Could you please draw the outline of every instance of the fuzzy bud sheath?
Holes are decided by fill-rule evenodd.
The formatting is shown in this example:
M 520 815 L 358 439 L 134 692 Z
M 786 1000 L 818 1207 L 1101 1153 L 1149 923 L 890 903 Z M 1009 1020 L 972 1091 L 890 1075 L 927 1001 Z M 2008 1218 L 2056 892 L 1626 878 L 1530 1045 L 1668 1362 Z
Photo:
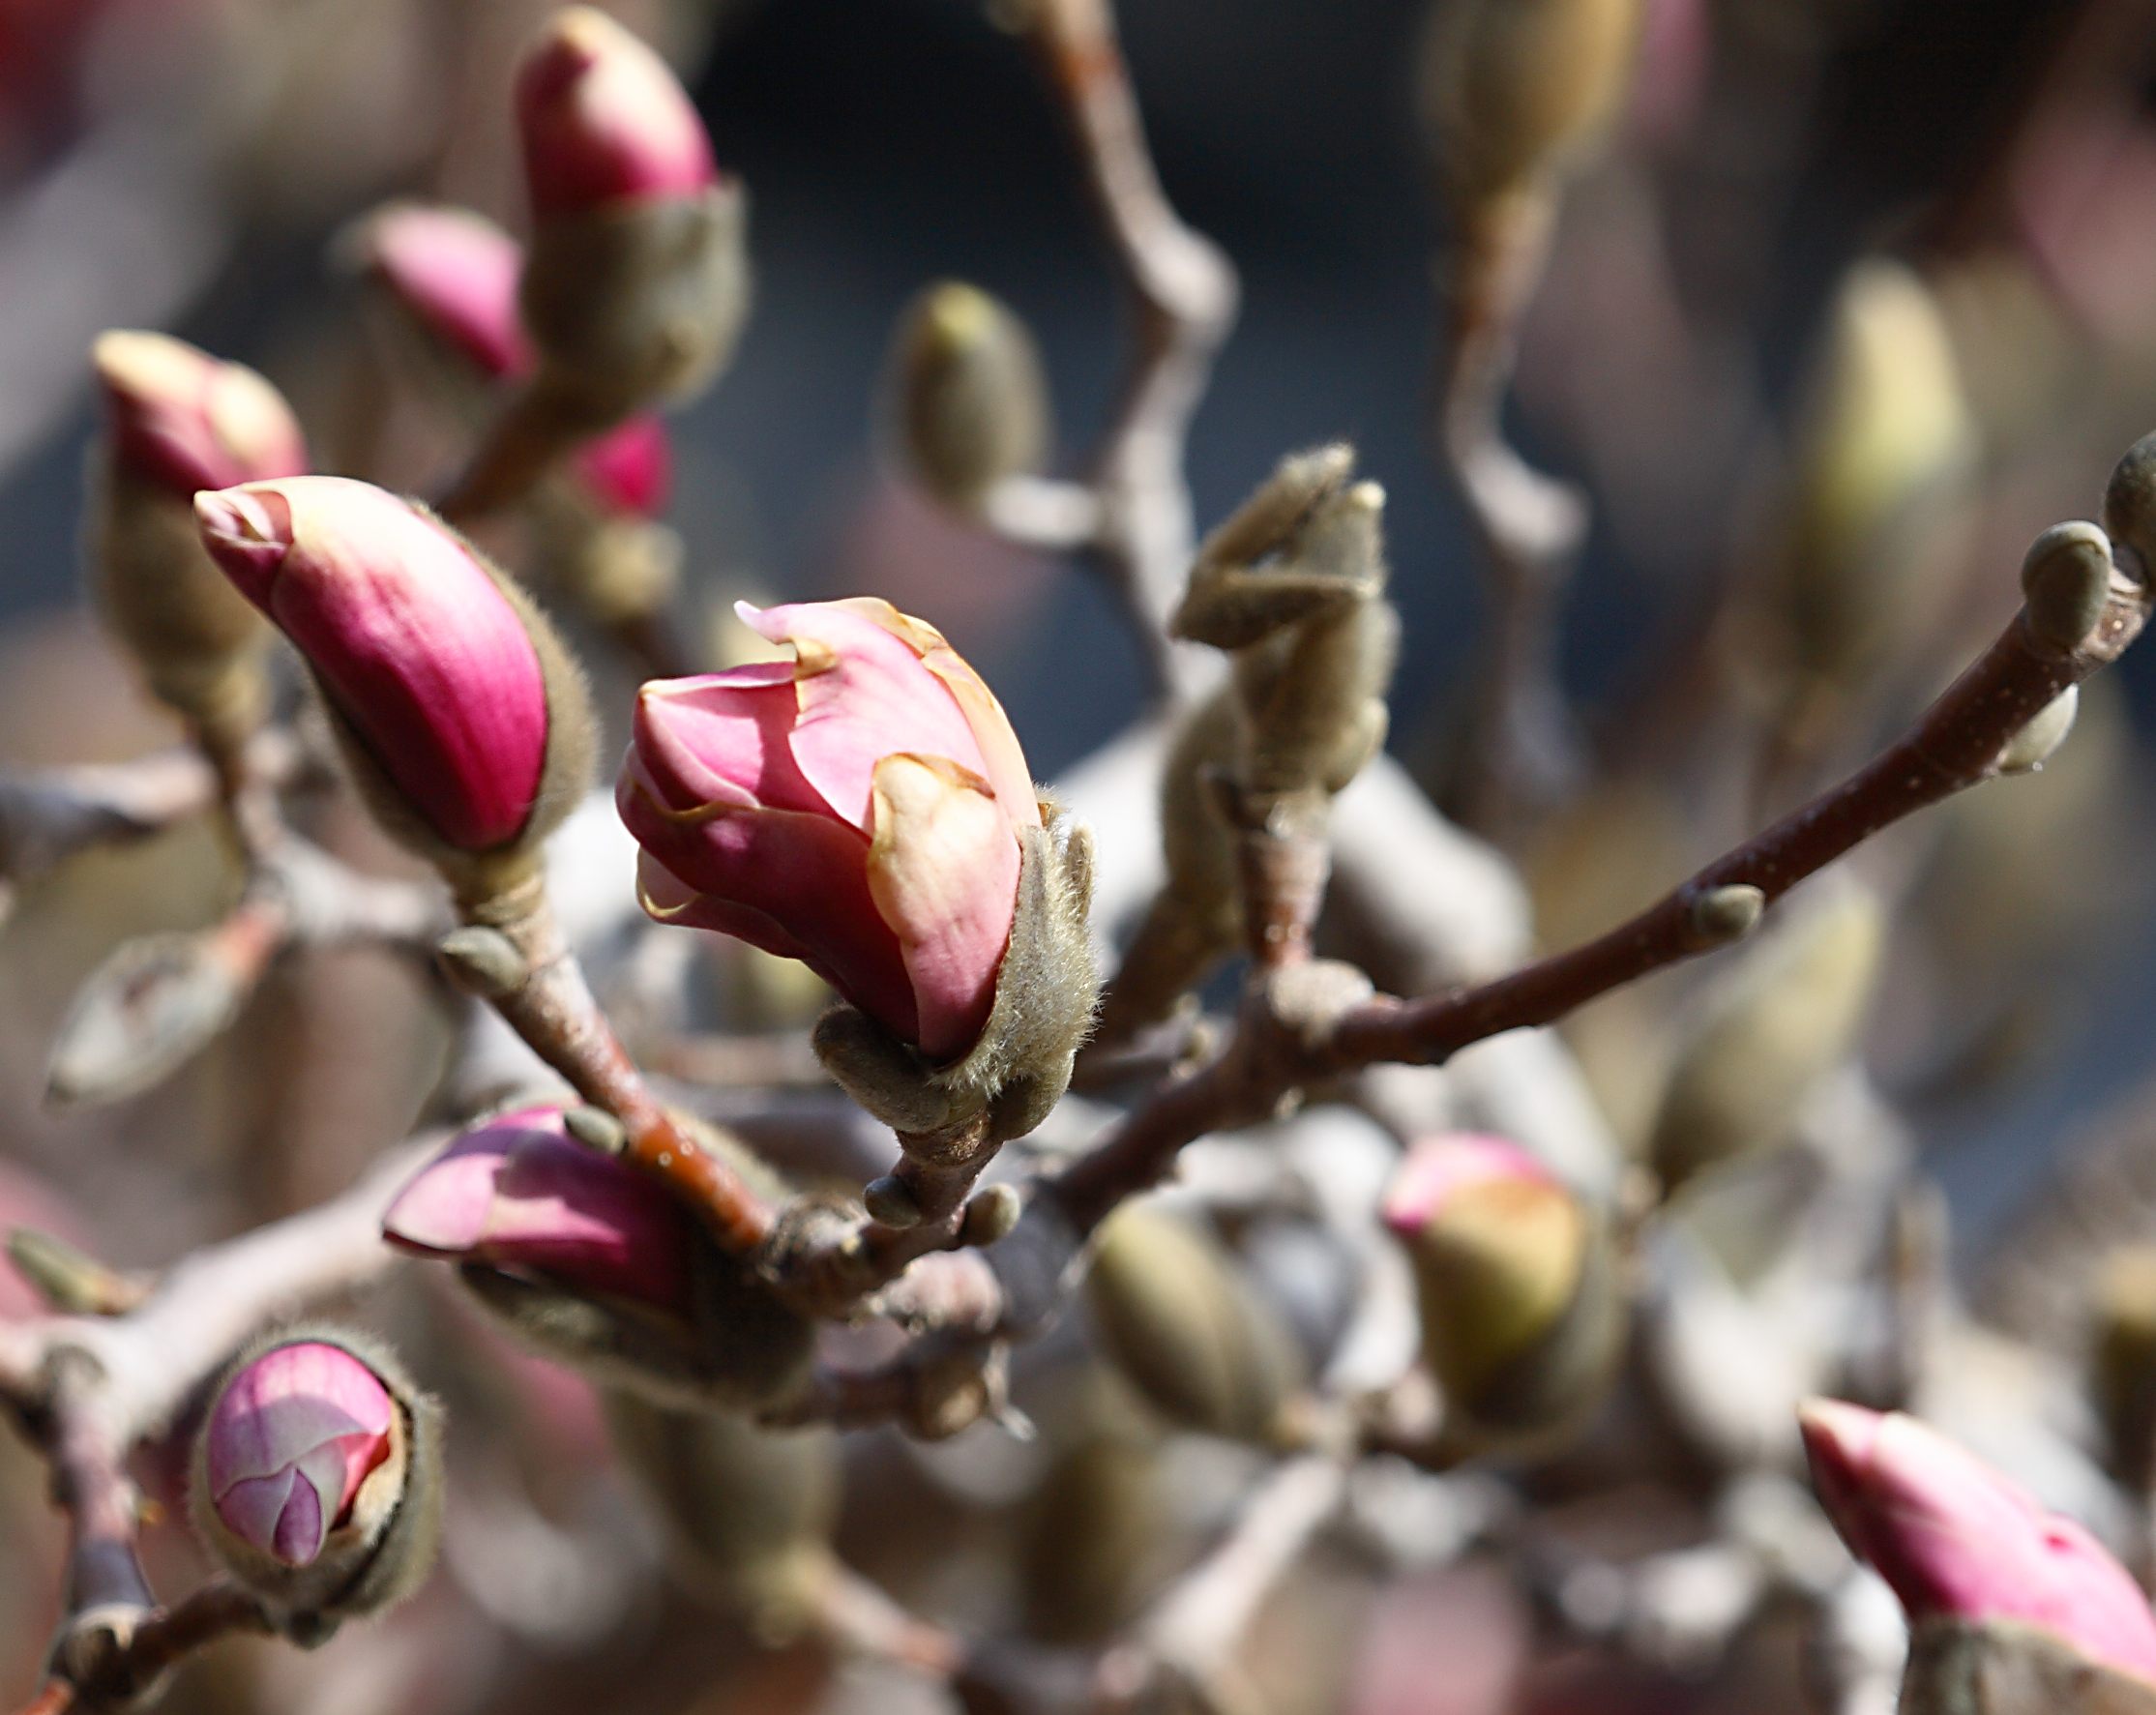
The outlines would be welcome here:
M 2156 1686 L 2156 1615 L 2129 1573 L 2077 1522 L 2047 1512 L 2016 1485 L 1922 1422 L 1903 1413 L 1880 1413 L 1840 1402 L 1813 1400 L 1800 1408 L 1800 1424 L 1816 1493 L 1852 1552 L 1875 1569 L 1897 1594 L 1912 1622 L 2008 1623 L 2049 1634 L 2092 1662 Z
M 616 798 L 623 818 L 643 848 L 639 893 L 655 919 L 726 932 L 772 953 L 802 960 L 833 985 L 854 1009 L 835 1071 L 849 1089 L 901 1131 L 927 1129 L 948 1119 L 946 1092 L 917 1089 L 930 1069 L 968 1064 L 987 1047 L 996 1063 L 977 1068 L 974 1108 L 1016 1079 L 1048 1081 L 1058 1096 L 1092 999 L 1092 975 L 1081 933 L 1089 873 L 1068 829 L 1052 839 L 1018 741 L 992 693 L 933 629 L 873 598 L 738 611 L 764 637 L 793 644 L 797 659 L 644 686 Z M 902 1088 L 879 1101 L 877 1070 L 847 1075 L 868 1058 L 889 1067 Z
M 466 896 L 529 869 L 538 842 L 573 808 L 590 769 L 591 720 L 581 677 L 540 612 L 513 583 L 423 509 L 364 483 L 338 478 L 302 478 L 198 495 L 195 508 L 205 545 L 240 591 L 286 634 L 312 668 L 355 778 L 385 829 L 435 864 Z
M 812 1331 L 719 1250 L 662 1181 L 573 1139 L 560 1108 L 536 1107 L 502 1114 L 464 1133 L 399 1192 L 384 1218 L 384 1237 L 399 1250 L 458 1264 L 461 1278 L 481 1303 L 535 1349 L 609 1384 L 674 1406 L 758 1404 L 785 1391 L 807 1361 Z M 759 1165 L 738 1156 L 733 1164 L 774 1194 L 783 1190 Z M 722 1138 L 700 1135 L 704 1146 L 724 1149 Z
M 1406 1251 L 1416 1275 L 1425 1359 L 1445 1395 L 1447 1439 L 1476 1447 L 1543 1443 L 1574 1431 L 1603 1399 L 1622 1345 L 1625 1318 L 1605 1224 L 1539 1162 L 1508 1139 L 1469 1134 L 1451 1134 L 1420 1139 L 1411 1149 L 1385 1194 L 1380 1216 Z
M 319 1641 L 343 1617 L 379 1609 L 416 1590 L 431 1563 L 440 1525 L 440 1409 L 415 1388 L 395 1356 L 366 1337 L 331 1328 L 304 1327 L 266 1337 L 239 1358 L 215 1392 L 196 1444 L 191 1498 L 198 1533 L 230 1573 L 265 1601 L 282 1631 L 302 1642 Z
M 258 719 L 266 696 L 259 652 L 265 634 L 260 620 L 203 553 L 190 506 L 196 491 L 304 473 L 309 459 L 300 428 L 278 391 L 252 370 L 217 360 L 177 340 L 154 333 L 115 331 L 99 338 L 92 357 L 105 406 L 103 429 L 93 452 L 86 547 L 92 592 L 109 628 L 141 666 L 154 695 L 187 718 L 215 755 L 233 752 Z
M 1048 439 L 1049 412 L 1042 365 L 1030 333 L 1018 315 L 998 300 L 962 281 L 944 281 L 925 289 L 903 310 L 893 342 L 886 380 L 891 444 L 913 479 L 935 499 L 963 512 L 976 506 L 987 489 L 1005 477 L 1039 469 Z

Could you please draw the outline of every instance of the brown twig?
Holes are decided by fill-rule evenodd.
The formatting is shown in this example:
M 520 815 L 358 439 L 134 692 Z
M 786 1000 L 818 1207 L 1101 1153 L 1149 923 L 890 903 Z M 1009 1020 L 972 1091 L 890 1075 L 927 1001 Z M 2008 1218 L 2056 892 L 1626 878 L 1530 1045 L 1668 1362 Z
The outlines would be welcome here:
M 1029 9 L 1030 35 L 1070 124 L 1134 318 L 1131 362 L 1118 412 L 1095 454 L 1085 488 L 1030 482 L 986 509 L 994 527 L 1043 547 L 1087 546 L 1123 609 L 1156 693 L 1188 690 L 1166 633 L 1196 547 L 1192 504 L 1182 466 L 1189 427 L 1235 317 L 1239 290 L 1233 267 L 1216 246 L 1184 224 L 1165 196 L 1149 152 L 1108 0 L 1039 0 Z

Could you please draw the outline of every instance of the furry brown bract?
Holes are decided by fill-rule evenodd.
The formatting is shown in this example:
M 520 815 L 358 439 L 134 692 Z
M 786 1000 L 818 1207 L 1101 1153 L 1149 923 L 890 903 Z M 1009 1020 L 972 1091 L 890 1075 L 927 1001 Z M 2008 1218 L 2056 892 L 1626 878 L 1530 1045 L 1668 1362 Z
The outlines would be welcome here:
M 1091 830 L 1043 798 L 1044 827 L 1020 829 L 1021 870 L 1010 943 L 998 974 L 994 1001 L 980 1038 L 965 1055 L 947 1066 L 935 1067 L 867 1015 L 848 1005 L 835 1006 L 817 1022 L 814 1050 L 835 1079 L 870 1112 L 903 1134 L 925 1134 L 965 1124 L 987 1112 L 989 1142 L 1023 1137 L 1044 1119 L 1069 1085 L 1073 1058 L 1089 1029 L 1099 984 L 1086 932 L 1093 873 Z

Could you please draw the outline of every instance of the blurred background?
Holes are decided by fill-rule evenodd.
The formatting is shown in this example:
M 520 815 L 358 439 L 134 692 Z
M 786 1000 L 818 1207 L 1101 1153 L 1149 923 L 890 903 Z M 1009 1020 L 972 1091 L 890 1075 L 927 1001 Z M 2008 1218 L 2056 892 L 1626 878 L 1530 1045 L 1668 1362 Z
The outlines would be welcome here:
M 1529 461 L 1584 485 L 1595 524 L 1563 621 L 1562 678 L 1610 779 L 1655 778 L 1662 723 L 1726 705 L 1670 698 L 1731 598 L 1765 579 L 1851 263 L 1890 255 L 1929 282 L 1969 427 L 1930 608 L 1908 631 L 1910 668 L 1849 724 L 1851 743 L 1894 723 L 2009 612 L 2023 548 L 2040 528 L 2092 512 L 2110 463 L 2156 420 L 2156 0 L 1649 0 L 1639 84 L 1611 146 L 1570 190 L 1547 282 L 1526 321 L 1508 429 Z M 108 326 L 161 328 L 262 370 L 295 401 L 323 467 L 426 490 L 456 465 L 455 426 L 383 381 L 329 251 L 344 223 L 395 193 L 466 202 L 517 229 L 524 220 L 507 108 L 510 66 L 548 8 L 538 0 L 0 0 L 0 763 L 122 758 L 170 736 L 79 607 L 76 562 L 92 337 Z M 875 408 L 892 323 L 924 283 L 958 276 L 1002 296 L 1040 339 L 1055 398 L 1059 469 L 1076 471 L 1115 402 L 1119 304 L 1061 127 L 1027 53 L 976 0 L 626 0 L 610 8 L 675 60 L 750 197 L 756 309 L 732 370 L 677 420 L 673 522 L 704 597 L 880 594 L 940 626 L 1000 692 L 1040 776 L 1066 771 L 1139 712 L 1138 665 L 1106 598 L 1084 571 L 992 541 L 944 517 L 883 467 Z M 1120 23 L 1161 177 L 1184 220 L 1224 246 L 1243 276 L 1243 313 L 1196 423 L 1188 465 L 1200 529 L 1220 519 L 1289 450 L 1346 436 L 1386 489 L 1394 597 L 1406 622 L 1392 745 L 1435 788 L 1479 636 L 1481 589 L 1469 535 L 1428 448 L 1437 222 L 1415 100 L 1424 0 L 1141 0 Z M 2074 747 L 2038 784 L 2050 806 L 1892 860 L 1931 877 L 1886 978 L 1871 1067 L 1913 1122 L 1949 1194 L 1971 1289 L 2054 1150 L 2147 1076 L 2151 961 L 2141 851 L 2156 658 L 2146 645 L 2087 697 Z M 44 1050 L 78 977 L 128 933 L 213 918 L 224 884 L 206 833 L 85 862 L 52 883 L 0 940 L 0 1153 L 67 1187 L 75 1215 L 5 1188 L 45 1225 L 90 1227 L 114 1260 L 143 1264 L 324 1195 L 409 1122 L 442 1037 L 387 956 L 360 950 L 272 980 L 247 1043 L 227 1043 L 154 1097 L 93 1116 L 41 1110 Z M 1523 852 L 1551 944 L 1597 930 L 1741 832 L 1721 814 L 1601 821 L 1582 810 Z M 502 1524 L 493 1571 L 409 1631 L 470 1629 L 506 1652 L 608 1598 L 567 1582 L 483 1616 L 470 1596 L 524 1552 Z M 1396 1591 L 1385 1623 L 1409 1638 L 1440 1612 L 1465 1635 L 1519 1621 L 1469 1581 L 1429 1604 Z M 1640 1098 L 1613 1069 L 1639 1039 L 1620 1013 L 1574 1039 L 1620 1135 Z M 45 1558 L 0 1566 L 0 1595 L 28 1616 L 51 1594 Z M 771 1692 L 709 1707 L 796 1707 L 810 1668 L 763 1657 Z M 1436 1711 L 1389 1685 L 1375 1645 L 1364 1710 Z M 404 1707 L 394 1674 L 345 1704 L 312 1689 L 308 1708 Z M 651 1682 L 649 1706 L 680 1706 L 709 1660 Z M 339 844 L 387 868 L 397 862 L 346 809 Z M 565 1469 L 598 1431 L 564 1408 Z M 552 1694 L 605 1682 L 604 1654 Z

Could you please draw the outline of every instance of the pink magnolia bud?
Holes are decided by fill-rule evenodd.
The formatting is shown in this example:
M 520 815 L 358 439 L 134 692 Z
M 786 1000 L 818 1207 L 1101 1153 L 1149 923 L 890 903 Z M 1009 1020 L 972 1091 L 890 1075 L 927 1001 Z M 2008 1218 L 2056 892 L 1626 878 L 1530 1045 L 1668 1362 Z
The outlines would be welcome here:
M 655 1178 L 572 1139 L 560 1108 L 533 1107 L 504 1115 L 462 1135 L 400 1192 L 384 1218 L 384 1236 L 395 1246 L 414 1254 L 543 1274 L 573 1287 L 605 1292 L 687 1315 L 691 1289 L 691 1219 L 683 1205 Z
M 654 518 L 665 510 L 671 488 L 672 470 L 670 437 L 662 418 L 645 412 L 631 418 L 617 429 L 581 446 L 569 459 L 569 469 L 583 490 L 608 515 L 642 519 Z
M 261 375 L 243 366 L 220 361 L 178 340 L 149 332 L 112 331 L 98 338 L 92 357 L 107 404 L 112 454 L 116 464 L 186 499 L 197 491 L 303 474 L 309 466 L 302 431 L 281 395 Z
M 561 11 L 528 52 L 516 77 L 515 103 L 533 211 L 540 217 L 577 212 L 621 199 L 661 200 L 692 194 L 716 182 L 719 176 L 701 120 L 671 71 L 649 46 L 600 12 L 583 6 Z
M 458 352 L 490 379 L 512 379 L 527 374 L 537 363 L 517 311 L 517 292 L 524 261 L 522 248 L 510 235 L 480 215 L 461 209 L 399 203 L 369 216 L 358 239 L 367 268 L 389 288 L 423 328 Z
M 358 481 L 313 476 L 199 495 L 195 508 L 205 545 L 238 588 L 279 626 L 309 660 L 328 697 L 411 811 L 447 845 L 469 854 L 514 843 L 532 820 L 548 754 L 549 714 L 546 677 L 527 616 L 460 539 L 407 502 Z
M 738 611 L 764 637 L 794 644 L 798 660 L 644 686 L 616 802 L 644 851 L 638 886 L 653 917 L 730 933 L 775 954 L 802 959 L 884 1027 L 938 1062 L 963 1053 L 988 1019 L 1012 926 L 1020 868 L 1019 829 L 1041 826 L 1038 803 L 1019 742 L 993 695 L 934 630 L 874 598 Z
M 379 1378 L 357 1357 L 336 1345 L 308 1342 L 275 1346 L 247 1366 L 228 1384 L 210 1412 L 204 1446 L 210 1497 L 219 1518 L 238 1538 L 287 1566 L 306 1566 L 319 1555 L 329 1532 L 344 1520 L 366 1477 L 389 1458 L 395 1404 Z
M 1814 1400 L 1800 1407 L 1800 1424 L 1818 1498 L 1849 1547 L 1891 1585 L 1913 1620 L 1937 1615 L 1975 1621 L 2013 1620 L 2049 1630 L 2097 1662 L 2156 1681 L 2156 1616 L 2131 1576 L 2077 1522 L 2046 1512 L 2025 1493 L 1926 1424 L 1903 1413 L 1880 1413 L 1840 1402 Z

